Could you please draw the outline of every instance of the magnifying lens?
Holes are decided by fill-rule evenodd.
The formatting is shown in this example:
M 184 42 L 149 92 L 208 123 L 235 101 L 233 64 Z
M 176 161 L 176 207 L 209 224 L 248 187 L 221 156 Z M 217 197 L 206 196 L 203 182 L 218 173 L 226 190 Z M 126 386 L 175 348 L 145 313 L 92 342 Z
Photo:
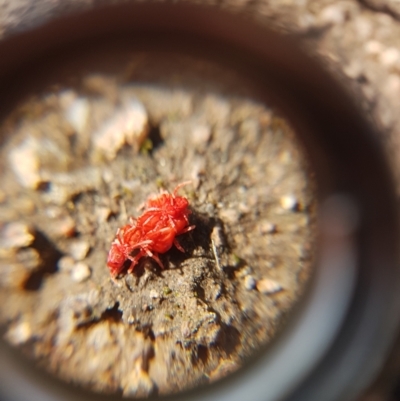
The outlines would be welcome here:
M 398 222 L 394 182 L 376 131 L 343 85 L 330 75 L 316 59 L 306 54 L 297 40 L 283 36 L 250 19 L 211 7 L 195 5 L 127 2 L 119 5 L 102 5 L 83 12 L 58 17 L 8 36 L 0 44 L 1 115 L 3 120 L 3 210 L 11 210 L 2 220 L 3 241 L 36 237 L 13 253 L 27 256 L 18 266 L 31 263 L 34 252 L 47 261 L 46 270 L 33 273 L 19 286 L 4 277 L 17 269 L 15 261 L 2 261 L 3 323 L 5 338 L 0 347 L 0 397 L 5 400 L 80 400 L 142 396 L 192 400 L 352 400 L 361 394 L 379 373 L 395 340 L 399 322 Z M 117 228 L 133 214 L 147 213 L 141 209 L 131 212 L 158 187 L 171 191 L 187 177 L 193 182 L 177 192 L 190 203 L 190 223 L 197 227 L 178 238 L 186 254 L 174 249 L 160 256 L 167 269 L 161 270 L 145 256 L 134 272 L 112 281 L 106 265 L 106 255 Z M 59 327 L 75 322 L 70 332 L 87 342 L 89 333 L 98 351 L 83 362 L 86 367 L 109 360 L 108 372 L 118 371 L 119 359 L 133 361 L 130 374 L 141 379 L 140 386 L 129 390 L 125 378 L 115 373 L 113 391 L 86 370 L 72 380 L 63 380 L 62 373 L 81 346 L 72 342 L 56 357 L 54 351 L 60 343 Z M 23 316 L 40 316 L 40 294 L 52 288 L 61 306 L 44 327 L 57 332 L 49 351 L 39 351 L 45 334 L 31 333 Z M 58 223 L 48 232 L 14 224 L 21 221 L 18 197 L 8 199 L 14 181 L 34 205 L 33 220 L 41 198 L 46 203 L 46 214 Z M 294 275 L 303 286 L 297 298 L 288 296 L 277 265 L 284 266 L 294 251 L 293 239 L 313 248 L 295 260 Z M 177 360 L 169 365 L 170 371 L 159 373 L 156 361 L 169 327 L 179 327 L 180 339 L 168 347 L 194 370 L 179 370 Z M 103 353 L 113 334 L 104 335 L 104 330 L 129 330 L 144 341 L 128 359 L 130 348 L 121 348 L 113 358 Z M 58 170 L 49 178 L 36 166 L 33 154 L 45 154 L 38 163 L 42 166 L 56 154 L 49 142 L 72 149 L 70 159 L 58 158 Z M 66 137 L 45 136 L 46 126 L 33 124 L 44 116 L 60 131 L 67 120 Z M 268 335 L 272 311 L 289 304 L 273 335 Z M 287 191 L 292 180 L 309 180 L 298 193 L 304 195 L 304 203 Z M 6 301 L 18 299 L 18 291 L 31 294 L 35 309 Z M 135 129 L 129 123 L 141 119 L 146 108 L 151 118 L 136 129 L 146 135 L 128 137 Z M 74 304 L 79 312 L 68 320 L 62 308 Z M 258 308 L 269 317 L 264 324 L 250 313 Z M 73 293 L 56 294 L 70 278 Z M 219 370 L 211 363 L 217 352 L 225 362 Z M 82 115 L 93 123 L 93 130 L 78 125 Z M 43 352 L 45 363 L 38 369 L 34 354 Z M 290 173 L 280 175 L 279 164 L 291 167 Z M 55 107 L 62 108 L 64 120 L 56 120 Z M 71 164 L 85 174 L 68 175 Z M 191 301 L 203 320 L 195 314 L 189 320 Z M 88 310 L 88 306 L 89 293 L 98 298 Z M 68 232 L 68 214 L 76 223 Z M 307 258 L 311 270 L 299 269 Z M 94 305 L 112 305 L 101 312 Z M 263 332 L 265 342 L 258 342 L 257 333 Z M 214 338 L 206 327 L 217 327 Z M 174 304 L 177 308 L 166 312 L 163 307 Z M 280 255 L 271 255 L 271 249 L 281 249 Z M 25 101 L 38 93 L 35 103 Z M 78 247 L 86 240 L 87 252 Z M 267 183 L 269 177 L 277 183 L 274 187 Z M 11 204 L 19 211 L 14 219 Z M 33 356 L 25 359 L 19 349 Z M 257 249 L 257 237 L 265 244 Z M 26 126 L 31 134 L 20 134 Z M 300 271 L 310 272 L 304 280 Z M 94 167 L 101 164 L 100 174 Z

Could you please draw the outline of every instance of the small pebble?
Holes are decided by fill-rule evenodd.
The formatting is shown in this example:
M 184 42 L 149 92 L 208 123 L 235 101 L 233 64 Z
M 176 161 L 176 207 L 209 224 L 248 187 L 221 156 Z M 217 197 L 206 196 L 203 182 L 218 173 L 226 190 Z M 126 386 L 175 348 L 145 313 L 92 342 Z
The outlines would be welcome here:
M 130 325 L 135 323 L 136 319 L 134 315 L 130 315 L 127 319 L 127 323 L 130 324 Z
M 109 160 L 113 160 L 116 156 L 118 151 L 126 144 L 131 145 L 136 152 L 138 152 L 143 142 L 146 138 L 149 130 L 148 118 L 147 113 L 143 105 L 137 100 L 133 99 L 121 109 L 115 112 L 114 116 L 107 120 L 99 130 L 94 134 L 93 139 L 94 148 L 103 154 Z
M 34 240 L 34 236 L 33 231 L 27 224 L 20 222 L 13 222 L 5 225 L 5 226 L 0 232 L 0 248 L 11 249 L 26 247 L 32 244 Z
M 235 273 L 236 277 L 241 278 L 245 277 L 251 273 L 252 272 L 252 268 L 250 266 L 246 266 L 239 270 Z
M 60 258 L 57 264 L 58 268 L 58 270 L 65 272 L 71 272 L 75 264 L 75 262 L 73 258 L 69 256 L 64 256 Z
M 334 4 L 326 7 L 320 12 L 320 20 L 324 25 L 327 24 L 338 25 L 342 24 L 345 20 L 346 16 L 346 10 L 339 4 Z
M 43 178 L 50 182 L 51 182 L 47 191 L 43 194 L 43 198 L 45 201 L 54 205 L 63 206 L 74 197 L 80 195 L 81 193 L 93 190 L 97 190 L 102 183 L 102 177 L 101 170 L 95 167 L 92 166 L 68 172 L 52 173 L 43 173 Z
M 102 174 L 102 178 L 105 182 L 109 184 L 115 180 L 115 177 L 112 171 L 108 169 L 104 169 L 103 173 Z
M 353 60 L 350 64 L 344 67 L 344 72 L 348 77 L 352 79 L 356 79 L 361 76 L 362 76 L 363 72 L 363 66 L 360 62 Z
M 65 116 L 66 120 L 70 123 L 74 130 L 79 134 L 83 134 L 87 125 L 90 113 L 90 107 L 89 103 L 86 99 L 82 98 L 74 99 L 65 112 Z
M 49 206 L 45 208 L 44 212 L 48 218 L 49 217 L 51 219 L 56 219 L 63 215 L 63 208 L 56 206 Z
M 192 134 L 191 138 L 193 142 L 195 145 L 199 145 L 206 144 L 209 140 L 211 136 L 211 130 L 210 126 L 206 125 L 199 125 L 195 127 L 194 127 L 191 134 Z
M 112 214 L 112 210 L 108 207 L 104 206 L 105 207 L 100 207 L 96 208 L 95 215 L 96 213 L 97 221 L 100 223 L 105 223 L 109 219 Z
M 369 40 L 364 46 L 365 51 L 369 54 L 372 55 L 377 55 L 381 53 L 383 49 L 383 44 L 375 40 Z
M 32 334 L 31 328 L 28 322 L 20 322 L 16 324 L 12 325 L 6 334 L 7 341 L 8 340 L 14 345 L 19 345 L 24 343 L 30 339 Z
M 276 232 L 277 230 L 277 225 L 267 221 L 265 221 L 260 224 L 259 229 L 261 234 L 271 234 Z
M 6 287 L 16 289 L 21 289 L 29 278 L 31 274 L 30 270 L 23 265 L 19 263 L 2 263 L 0 266 L 1 271 L 0 278 L 0 287 Z
M 76 232 L 76 224 L 73 218 L 69 216 L 64 216 L 66 217 L 61 218 L 50 223 L 49 222 L 49 227 L 53 235 L 57 237 L 63 237 L 68 238 L 73 236 Z
M 41 258 L 39 253 L 36 249 L 24 247 L 17 252 L 16 257 L 17 261 L 27 269 L 27 270 L 32 271 L 38 268 L 41 262 Z
M 256 281 L 253 276 L 249 275 L 246 275 L 244 279 L 244 285 L 247 290 L 251 290 L 255 288 L 256 286 Z
M 80 262 L 77 262 L 72 269 L 71 274 L 72 279 L 76 282 L 82 282 L 89 278 L 91 275 L 91 271 L 88 265 L 84 263 Z
M 286 195 L 288 196 L 283 196 L 280 200 L 281 208 L 287 211 L 296 211 L 298 208 L 298 201 L 296 197 L 292 195 Z
M 214 382 L 219 380 L 225 377 L 239 369 L 241 365 L 239 363 L 229 360 L 223 360 L 217 367 L 216 369 L 211 372 L 208 376 L 211 382 Z
M 184 338 L 188 338 L 191 334 L 192 332 L 190 328 L 189 323 L 188 321 L 184 321 L 181 326 L 181 333 Z
M 93 347 L 97 351 L 101 350 L 108 344 L 112 343 L 113 339 L 109 324 L 106 320 L 105 322 L 100 322 L 92 327 L 87 333 L 86 338 L 86 342 L 87 346 Z
M 168 286 L 164 286 L 166 287 L 163 287 L 163 293 L 164 295 L 168 295 L 172 293 L 172 291 Z
M 232 208 L 228 208 L 226 209 L 222 208 L 219 212 L 220 218 L 226 222 L 229 223 L 234 224 L 232 223 L 237 223 L 240 217 L 240 212 L 237 210 Z
M 159 298 L 159 294 L 156 290 L 152 289 L 152 291 L 151 289 L 149 295 L 151 299 L 155 299 Z
M 77 240 L 79 241 L 74 241 L 70 246 L 69 254 L 77 261 L 83 260 L 87 255 L 90 249 L 90 246 L 88 242 L 83 240 Z
M 238 208 L 240 212 L 241 213 L 245 214 L 251 212 L 251 207 L 245 203 L 244 202 L 240 202 L 238 206 Z
M 214 216 L 215 209 L 214 205 L 210 203 L 206 203 L 206 206 L 205 204 L 204 209 L 205 213 L 207 213 L 210 217 Z
M 33 138 L 29 137 L 24 140 L 24 141 L 9 152 L 9 158 L 10 166 L 20 184 L 24 187 L 34 189 L 38 187 L 41 181 L 39 170 L 38 143 Z
M 394 66 L 399 63 L 400 63 L 400 52 L 397 48 L 391 47 L 386 49 L 380 54 L 379 59 L 382 64 L 386 67 L 390 67 Z
M 276 293 L 283 290 L 283 288 L 277 281 L 270 279 L 266 278 L 258 281 L 257 282 L 256 286 L 258 291 L 265 294 L 271 294 Z
M 146 371 L 144 371 L 140 366 L 144 364 L 141 360 L 141 357 L 140 360 L 136 362 L 136 367 L 130 374 L 126 380 L 127 384 L 123 388 L 123 397 L 148 398 L 154 391 L 156 387 L 152 380 L 150 378 Z

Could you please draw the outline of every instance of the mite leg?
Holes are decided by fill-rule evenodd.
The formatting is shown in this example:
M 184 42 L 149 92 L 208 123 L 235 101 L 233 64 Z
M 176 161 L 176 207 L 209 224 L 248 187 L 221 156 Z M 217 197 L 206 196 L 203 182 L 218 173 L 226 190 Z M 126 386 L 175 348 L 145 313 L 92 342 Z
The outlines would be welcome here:
M 153 244 L 154 241 L 152 240 L 146 240 L 139 242 L 135 244 L 135 245 L 131 247 L 131 252 L 146 246 Z
M 185 252 L 184 248 L 182 247 L 176 238 L 174 240 L 174 244 L 178 250 L 182 251 L 180 252 Z M 179 233 L 179 235 L 183 234 L 194 229 L 195 227 L 195 225 L 194 225 L 187 227 Z
M 153 211 L 161 211 L 163 210 L 159 207 L 148 207 L 146 210 L 146 212 Z
M 147 255 L 155 260 L 159 266 L 163 269 L 164 269 L 164 266 L 156 253 L 153 254 L 150 250 L 146 250 Z
M 168 219 L 172 229 L 176 232 L 177 232 L 176 227 L 176 225 L 172 217 L 170 216 L 168 216 Z
M 197 226 L 193 225 L 188 227 L 187 227 L 180 232 L 179 235 L 186 233 L 192 230 Z
M 190 180 L 188 181 L 186 181 L 181 183 L 176 186 L 173 192 L 173 196 L 174 198 L 181 187 L 182 189 L 182 187 L 190 184 L 193 182 Z
M 128 258 L 131 262 L 131 263 L 127 271 L 129 273 L 131 273 L 134 269 L 141 257 L 144 256 L 140 251 L 136 256 L 132 257 L 133 256 L 128 256 Z
M 174 244 L 178 250 L 179 250 L 184 253 L 185 251 L 184 249 L 177 240 L 175 237 L 174 242 Z

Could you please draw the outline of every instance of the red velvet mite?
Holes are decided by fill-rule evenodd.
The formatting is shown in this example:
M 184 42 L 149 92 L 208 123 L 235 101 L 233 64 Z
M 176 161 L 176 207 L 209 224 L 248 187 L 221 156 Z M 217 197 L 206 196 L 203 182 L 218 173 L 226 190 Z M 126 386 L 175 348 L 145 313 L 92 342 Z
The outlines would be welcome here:
M 116 236 L 112 244 L 108 255 L 107 264 L 112 276 L 115 277 L 122 271 L 125 261 L 129 259 L 131 262 L 127 272 L 132 272 L 134 268 L 138 263 L 141 258 L 147 256 L 153 258 L 162 269 L 164 267 L 158 256 L 158 254 L 167 252 L 174 244 L 180 251 L 184 252 L 184 250 L 175 237 L 195 229 L 194 225 L 189 225 L 188 217 L 190 213 L 188 199 L 182 196 L 176 196 L 179 189 L 191 182 L 183 182 L 175 188 L 172 194 L 166 191 L 162 191 L 159 195 L 151 197 L 147 200 L 143 214 L 137 218 L 131 218 L 129 223 L 117 230 Z

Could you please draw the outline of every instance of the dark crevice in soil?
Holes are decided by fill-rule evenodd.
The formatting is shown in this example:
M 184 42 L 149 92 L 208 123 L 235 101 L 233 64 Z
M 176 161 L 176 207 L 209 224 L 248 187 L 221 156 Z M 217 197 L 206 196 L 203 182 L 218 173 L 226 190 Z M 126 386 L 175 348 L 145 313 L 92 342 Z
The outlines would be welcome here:
M 209 216 L 195 212 L 193 212 L 190 217 L 190 224 L 197 226 L 191 233 L 192 243 L 193 249 L 195 243 L 197 248 L 199 246 L 208 252 L 211 248 L 211 242 L 210 240 L 212 231 L 217 222 L 215 218 L 210 218 Z
M 204 302 L 206 302 L 205 296 L 205 292 L 203 287 L 199 284 L 196 284 L 194 288 L 194 291 L 197 297 L 201 299 Z
M 54 245 L 42 232 L 36 231 L 34 241 L 31 246 L 32 248 L 36 249 L 39 253 L 42 261 L 40 265 L 38 270 L 34 271 L 27 280 L 24 285 L 24 289 L 28 291 L 35 291 L 39 290 L 42 284 L 43 279 L 46 274 L 52 274 L 56 272 L 57 268 L 57 261 L 61 258 L 62 254 Z
M 201 362 L 205 366 L 207 362 L 209 357 L 209 349 L 205 345 L 197 344 L 199 345 L 195 346 L 193 350 L 191 355 L 192 363 L 196 365 L 197 365 Z
M 221 322 L 221 326 L 222 328 L 219 334 L 217 339 L 216 344 L 225 351 L 227 355 L 232 354 L 240 344 L 240 333 L 237 328 L 231 325 L 226 324 Z
M 151 341 L 155 341 L 155 335 L 154 333 L 151 325 L 142 325 L 137 328 L 136 331 L 143 333 L 144 337 L 150 339 Z
M 158 126 L 151 126 L 148 136 L 148 139 L 151 141 L 152 145 L 152 149 L 148 151 L 151 154 L 164 143 L 164 141 L 160 133 L 160 127 Z
M 92 197 L 96 195 L 98 191 L 94 190 L 89 190 L 87 191 L 82 191 L 77 194 L 73 196 L 72 195 L 71 201 L 76 205 L 81 201 L 82 201 L 85 196 L 90 196 Z
M 106 320 L 111 322 L 118 323 L 122 321 L 122 317 L 123 313 L 119 308 L 120 304 L 117 301 L 114 306 L 111 308 L 106 309 L 101 315 L 99 320 Z
M 229 280 L 234 280 L 235 276 L 235 272 L 236 272 L 242 268 L 243 266 L 247 266 L 246 265 L 244 262 L 240 263 L 239 261 L 239 264 L 233 265 L 225 265 L 221 267 Z
M 37 190 L 41 192 L 48 192 L 51 188 L 51 183 L 48 181 L 43 181 L 39 183 L 37 187 Z
M 82 329 L 86 330 L 96 324 L 103 321 L 107 321 L 113 323 L 119 323 L 122 321 L 122 317 L 123 313 L 122 311 L 118 309 L 120 305 L 119 302 L 115 302 L 114 306 L 110 308 L 108 308 L 101 314 L 99 318 L 95 318 L 89 321 L 84 322 L 77 325 L 77 330 Z M 91 310 L 87 310 L 86 312 L 90 317 Z

